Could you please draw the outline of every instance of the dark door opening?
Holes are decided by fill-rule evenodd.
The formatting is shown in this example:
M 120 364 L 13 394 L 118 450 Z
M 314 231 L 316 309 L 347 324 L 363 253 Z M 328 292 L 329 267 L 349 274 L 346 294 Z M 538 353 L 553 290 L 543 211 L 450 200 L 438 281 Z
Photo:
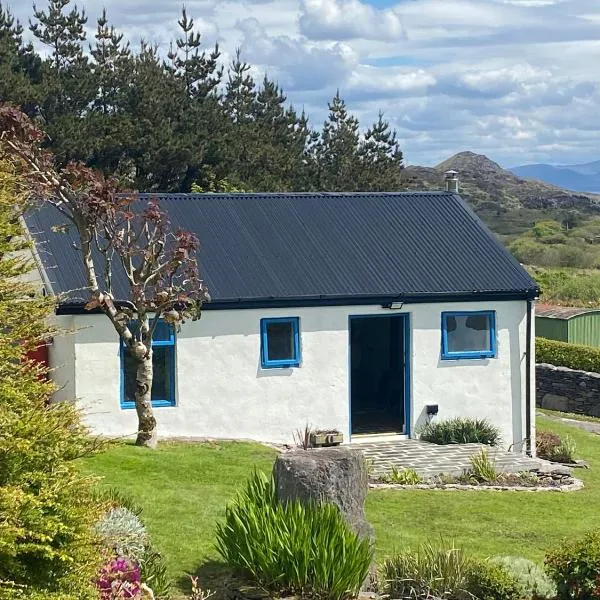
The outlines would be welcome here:
M 405 315 L 394 315 L 388 317 L 376 316 L 354 317 L 350 318 L 350 346 L 351 434 L 405 433 L 405 347 Z

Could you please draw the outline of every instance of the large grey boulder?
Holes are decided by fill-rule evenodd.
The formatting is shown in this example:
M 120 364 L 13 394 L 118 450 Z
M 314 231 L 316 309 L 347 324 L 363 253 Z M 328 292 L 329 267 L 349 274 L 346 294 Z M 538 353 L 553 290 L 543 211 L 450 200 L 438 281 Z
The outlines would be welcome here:
M 307 450 L 297 450 L 281 454 L 277 457 L 274 467 L 274 476 L 279 500 L 283 502 L 296 499 L 302 502 L 318 501 L 335 504 L 339 507 L 348 524 L 363 538 L 372 538 L 374 531 L 364 515 L 364 504 L 368 489 L 368 476 L 366 462 L 361 452 L 345 447 L 335 447 Z

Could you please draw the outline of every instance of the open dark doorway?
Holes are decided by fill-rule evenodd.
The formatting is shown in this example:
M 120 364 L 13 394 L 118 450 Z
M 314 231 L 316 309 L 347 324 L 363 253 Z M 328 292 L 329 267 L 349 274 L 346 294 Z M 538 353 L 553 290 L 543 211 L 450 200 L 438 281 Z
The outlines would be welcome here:
M 368 434 L 405 433 L 405 315 L 392 315 L 390 316 L 359 316 L 350 318 L 350 349 L 351 431 L 353 435 Z

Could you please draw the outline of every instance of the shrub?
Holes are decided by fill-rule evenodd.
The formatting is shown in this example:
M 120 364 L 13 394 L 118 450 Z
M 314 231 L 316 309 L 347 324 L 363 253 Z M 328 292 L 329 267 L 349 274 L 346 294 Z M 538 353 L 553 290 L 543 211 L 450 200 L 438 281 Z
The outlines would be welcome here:
M 244 570 L 260 585 L 267 589 L 285 594 L 306 594 L 331 600 L 341 600 L 355 595 L 368 574 L 372 556 L 372 549 L 368 540 L 362 540 L 350 530 L 336 506 L 327 504 L 303 504 L 298 501 L 280 503 L 276 497 L 274 480 L 261 473 L 254 473 L 246 487 L 226 509 L 225 521 L 217 525 L 217 550 L 230 565 Z
M 600 349 L 537 337 L 535 354 L 537 363 L 547 363 L 556 366 L 561 366 L 573 369 L 591 372 L 600 372 Z
M 500 432 L 498 428 L 494 426 L 485 419 L 453 418 L 453 419 L 431 422 L 425 425 L 419 432 L 422 440 L 442 445 L 447 444 L 480 443 L 491 445 L 497 445 L 500 440 Z
M 134 514 L 127 508 L 117 507 L 110 510 L 100 521 L 97 525 L 96 529 L 101 537 L 105 546 L 111 550 L 117 556 L 126 557 L 137 562 L 144 556 L 145 550 L 148 543 L 148 536 L 145 528 L 139 517 Z
M 479 482 L 491 482 L 498 479 L 499 474 L 495 467 L 494 463 L 490 459 L 487 450 L 483 448 L 480 452 L 472 456 L 470 460 L 471 464 L 471 468 L 469 474 Z
M 415 485 L 421 483 L 422 479 L 418 473 L 412 468 L 405 468 L 399 469 L 393 466 L 390 473 L 382 475 L 379 479 L 385 483 L 390 483 L 402 485 Z
M 551 456 L 554 456 L 556 449 L 561 445 L 561 438 L 556 434 L 549 432 L 536 431 L 536 455 L 540 458 L 547 460 L 552 460 Z
M 501 565 L 490 561 L 473 561 L 469 566 L 467 577 L 466 588 L 471 597 L 480 600 L 521 600 L 525 596 L 524 591 L 518 580 Z
M 600 597 L 600 530 L 595 530 L 578 539 L 565 541 L 555 550 L 549 553 L 546 558 L 546 567 L 549 574 L 557 586 L 557 600 L 589 600 Z
M 405 551 L 385 561 L 381 568 L 381 576 L 380 591 L 394 599 L 418 599 L 441 598 L 445 600 L 520 600 L 523 591 L 516 580 L 502 566 L 485 561 L 479 561 L 472 558 L 463 551 L 453 546 L 449 548 L 438 548 L 426 543 L 416 551 Z
M 524 592 L 525 597 L 538 599 L 547 598 L 554 598 L 556 595 L 556 587 L 552 581 L 540 566 L 526 558 L 509 556 L 502 556 L 491 559 L 491 562 L 499 564 L 518 581 Z
M 39 345 L 48 334 L 45 320 L 52 308 L 50 299 L 38 297 L 34 288 L 18 278 L 31 268 L 18 259 L 18 251 L 23 249 L 19 217 L 22 195 L 13 171 L 18 168 L 3 161 L 0 147 L 0 310 L 0 462 L 0 595 L 83 600 L 97 596 L 93 581 L 101 562 L 93 527 L 103 509 L 92 495 L 93 479 L 81 475 L 74 465 L 76 459 L 93 451 L 95 446 L 72 403 L 48 403 L 54 388 L 45 378 L 47 374 L 42 367 L 27 360 L 27 352 Z
M 573 439 L 568 435 L 562 440 L 558 435 L 547 432 L 536 432 L 536 453 L 538 457 L 543 459 L 557 462 L 572 463 L 575 461 L 576 449 L 576 445 Z
M 103 566 L 97 580 L 97 585 L 100 595 L 100 600 L 135 599 L 140 598 L 141 586 L 140 570 L 138 565 L 134 562 L 126 558 L 121 557 L 111 559 L 108 563 Z

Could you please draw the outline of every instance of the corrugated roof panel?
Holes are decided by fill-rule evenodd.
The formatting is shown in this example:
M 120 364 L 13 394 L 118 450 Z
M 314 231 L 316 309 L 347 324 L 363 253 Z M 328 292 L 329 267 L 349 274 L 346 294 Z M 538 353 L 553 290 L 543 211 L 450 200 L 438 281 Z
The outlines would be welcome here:
M 559 319 L 567 320 L 580 315 L 600 312 L 600 308 L 569 307 L 557 306 L 546 304 L 538 304 L 536 307 L 536 316 Z
M 514 293 L 530 296 L 535 294 L 536 284 L 459 197 L 449 193 L 408 193 L 369 193 L 227 194 L 153 195 L 167 212 L 174 227 L 194 231 L 202 243 L 198 261 L 214 302 L 319 298 L 324 299 L 447 295 L 451 294 Z M 63 222 L 60 216 L 50 205 L 28 215 L 27 222 L 36 239 L 48 252 L 42 252 L 43 263 L 54 276 L 57 293 L 85 286 L 83 271 L 68 235 L 51 232 L 51 225 Z

